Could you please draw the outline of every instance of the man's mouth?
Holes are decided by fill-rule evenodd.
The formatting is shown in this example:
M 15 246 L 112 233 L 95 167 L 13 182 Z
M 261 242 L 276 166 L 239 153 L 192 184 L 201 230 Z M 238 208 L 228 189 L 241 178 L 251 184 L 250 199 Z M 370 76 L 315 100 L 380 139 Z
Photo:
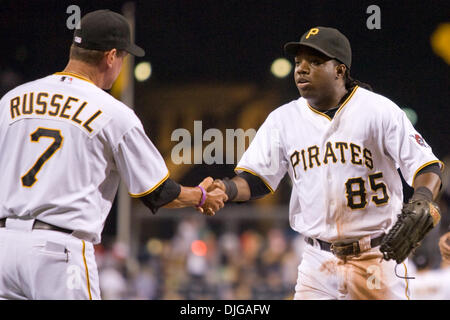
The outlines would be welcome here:
M 301 78 L 297 80 L 297 86 L 299 89 L 303 89 L 304 88 L 310 84 L 309 80 L 308 80 L 304 78 Z

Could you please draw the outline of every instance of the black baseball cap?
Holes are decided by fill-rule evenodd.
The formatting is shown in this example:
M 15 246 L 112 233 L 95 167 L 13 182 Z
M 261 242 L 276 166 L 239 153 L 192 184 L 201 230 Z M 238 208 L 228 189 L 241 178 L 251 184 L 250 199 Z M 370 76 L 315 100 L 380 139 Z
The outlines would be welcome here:
M 135 44 L 131 42 L 130 25 L 124 16 L 109 10 L 97 10 L 87 14 L 80 20 L 80 29 L 75 29 L 73 41 L 73 44 L 79 47 L 92 50 L 107 51 L 115 48 L 119 50 L 124 50 L 135 56 L 141 57 L 145 55 L 145 51 Z
M 299 42 L 289 42 L 284 45 L 285 52 L 292 55 L 296 55 L 303 46 L 312 48 L 324 54 L 329 57 L 337 60 L 346 65 L 350 70 L 352 57 L 351 48 L 349 40 L 341 32 L 334 28 L 324 27 L 319 26 L 310 29 L 303 34 Z

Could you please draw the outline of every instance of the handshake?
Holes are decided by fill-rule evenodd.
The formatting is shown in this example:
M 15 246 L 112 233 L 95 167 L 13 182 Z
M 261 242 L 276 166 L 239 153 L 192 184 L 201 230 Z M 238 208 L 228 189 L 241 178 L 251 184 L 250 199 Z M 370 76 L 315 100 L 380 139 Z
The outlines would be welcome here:
M 219 179 L 214 180 L 210 177 L 206 177 L 199 185 L 200 189 L 202 189 L 202 198 L 198 205 L 196 206 L 196 210 L 206 215 L 210 216 L 214 216 L 217 211 L 224 207 L 224 203 L 229 199 L 226 193 L 225 194 L 226 189 L 225 184 Z

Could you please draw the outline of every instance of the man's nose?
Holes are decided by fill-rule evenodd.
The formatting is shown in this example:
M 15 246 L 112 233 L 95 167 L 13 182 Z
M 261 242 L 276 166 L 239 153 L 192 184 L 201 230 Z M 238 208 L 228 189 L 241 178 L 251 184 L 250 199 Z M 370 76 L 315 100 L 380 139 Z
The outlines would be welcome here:
M 302 74 L 309 73 L 309 65 L 306 60 L 302 60 L 297 64 L 296 71 L 297 73 Z

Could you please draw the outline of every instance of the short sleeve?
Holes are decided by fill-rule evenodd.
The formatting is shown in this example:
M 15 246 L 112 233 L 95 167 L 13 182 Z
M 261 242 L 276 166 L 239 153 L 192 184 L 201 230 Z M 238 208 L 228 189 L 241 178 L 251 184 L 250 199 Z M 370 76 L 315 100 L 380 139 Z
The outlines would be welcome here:
M 287 162 L 284 155 L 284 150 L 282 141 L 281 132 L 275 125 L 275 118 L 272 112 L 258 130 L 248 149 L 244 153 L 235 170 L 238 173 L 243 171 L 248 172 L 261 178 L 272 193 L 277 189 L 279 183 L 286 173 L 287 171 Z
M 394 105 L 390 112 L 386 113 L 383 118 L 384 126 L 384 143 L 385 149 L 390 157 L 396 162 L 397 167 L 399 167 L 405 180 L 409 185 L 413 186 L 415 176 L 424 167 L 433 163 L 439 163 L 441 170 L 443 165 L 433 153 L 431 148 L 422 137 L 415 129 L 405 114 L 401 109 Z
M 142 126 L 135 126 L 123 135 L 121 141 L 117 144 L 117 148 L 113 151 L 114 157 L 118 170 L 132 197 L 141 197 L 150 193 L 165 181 L 169 176 L 169 172 L 162 156 L 145 133 Z

